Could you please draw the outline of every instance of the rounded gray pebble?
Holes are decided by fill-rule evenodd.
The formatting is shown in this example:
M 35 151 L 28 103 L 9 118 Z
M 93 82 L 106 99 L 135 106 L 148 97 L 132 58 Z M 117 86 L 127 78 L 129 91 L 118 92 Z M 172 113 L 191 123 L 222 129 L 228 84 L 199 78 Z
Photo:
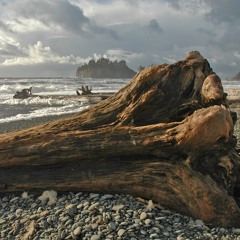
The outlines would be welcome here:
M 108 225 L 111 230 L 115 230 L 116 228 L 116 224 L 114 222 L 110 222 Z
M 147 219 L 144 221 L 146 225 L 151 225 L 152 221 L 151 219 Z

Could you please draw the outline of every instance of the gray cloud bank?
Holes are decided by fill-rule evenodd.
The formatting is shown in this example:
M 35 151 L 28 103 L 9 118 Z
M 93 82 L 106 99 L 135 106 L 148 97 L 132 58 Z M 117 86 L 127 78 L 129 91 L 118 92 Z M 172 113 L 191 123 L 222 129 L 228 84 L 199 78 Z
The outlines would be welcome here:
M 147 66 L 153 64 L 171 63 L 181 59 L 191 50 L 199 50 L 203 56 L 207 58 L 214 70 L 223 78 L 231 77 L 240 71 L 240 50 L 239 46 L 240 28 L 240 1 L 236 0 L 142 0 L 137 1 L 121 0 L 53 0 L 14 0 L 10 1 L 2 0 L 0 4 L 0 76 L 74 76 L 78 66 L 88 61 L 92 58 L 107 57 L 113 60 L 125 59 L 131 67 L 136 70 L 139 65 Z

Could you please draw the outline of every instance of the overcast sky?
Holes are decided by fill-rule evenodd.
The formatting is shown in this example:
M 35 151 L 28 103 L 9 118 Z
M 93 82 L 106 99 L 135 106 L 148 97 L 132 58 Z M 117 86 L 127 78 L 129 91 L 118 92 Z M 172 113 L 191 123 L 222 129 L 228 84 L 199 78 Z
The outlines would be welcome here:
M 231 77 L 240 72 L 240 0 L 0 0 L 0 77 L 15 76 L 75 76 L 77 67 L 93 58 L 107 57 L 113 60 L 125 60 L 132 69 L 137 70 L 139 65 L 148 66 L 152 64 L 172 63 L 182 59 L 188 51 L 197 50 L 209 61 L 213 69 L 222 79 Z

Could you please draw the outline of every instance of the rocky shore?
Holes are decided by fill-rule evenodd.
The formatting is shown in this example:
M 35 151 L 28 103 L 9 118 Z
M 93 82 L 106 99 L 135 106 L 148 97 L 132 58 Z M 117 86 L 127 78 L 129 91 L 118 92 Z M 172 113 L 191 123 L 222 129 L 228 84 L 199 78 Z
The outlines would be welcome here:
M 148 239 L 175 240 L 200 239 L 204 240 L 209 239 L 218 239 L 227 240 L 240 239 L 240 228 L 226 229 L 219 227 L 212 228 L 206 225 L 199 219 L 194 219 L 163 208 L 150 200 L 145 202 L 143 199 L 138 199 L 128 195 L 117 195 L 78 192 L 58 195 L 53 191 L 46 191 L 40 196 L 30 196 L 26 193 L 19 195 L 6 195 L 0 198 L 0 239 L 13 240 L 19 239 L 24 240 L 30 239 L 37 240 L 50 240 L 81 239 L 86 240 L 115 239 L 144 240 Z

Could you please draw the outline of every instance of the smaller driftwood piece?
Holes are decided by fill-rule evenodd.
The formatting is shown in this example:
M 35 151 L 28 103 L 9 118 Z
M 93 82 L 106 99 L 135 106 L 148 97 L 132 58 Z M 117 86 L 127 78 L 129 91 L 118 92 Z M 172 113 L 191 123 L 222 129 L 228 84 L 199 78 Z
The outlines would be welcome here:
M 93 94 L 92 91 L 92 87 L 87 86 L 89 85 L 83 86 L 82 84 L 81 88 L 77 89 L 76 91 L 77 95 L 84 95 Z
M 35 96 L 32 94 L 32 87 L 29 88 L 27 88 L 20 90 L 22 91 L 17 91 L 15 95 L 14 94 L 13 98 L 18 99 L 24 99 Z
M 238 202 L 240 194 L 239 157 L 235 149 L 236 141 L 233 132 L 236 119 L 236 114 L 230 111 L 220 78 L 214 73 L 206 59 L 201 56 L 199 52 L 193 51 L 188 54 L 186 58 L 173 64 L 154 65 L 139 72 L 128 85 L 109 98 L 76 115 L 63 119 L 16 132 L 0 135 L 0 192 L 25 191 L 51 189 L 58 191 L 93 191 L 107 193 L 127 193 L 156 201 L 163 206 L 205 221 L 207 224 L 226 227 L 240 227 L 240 213 Z

